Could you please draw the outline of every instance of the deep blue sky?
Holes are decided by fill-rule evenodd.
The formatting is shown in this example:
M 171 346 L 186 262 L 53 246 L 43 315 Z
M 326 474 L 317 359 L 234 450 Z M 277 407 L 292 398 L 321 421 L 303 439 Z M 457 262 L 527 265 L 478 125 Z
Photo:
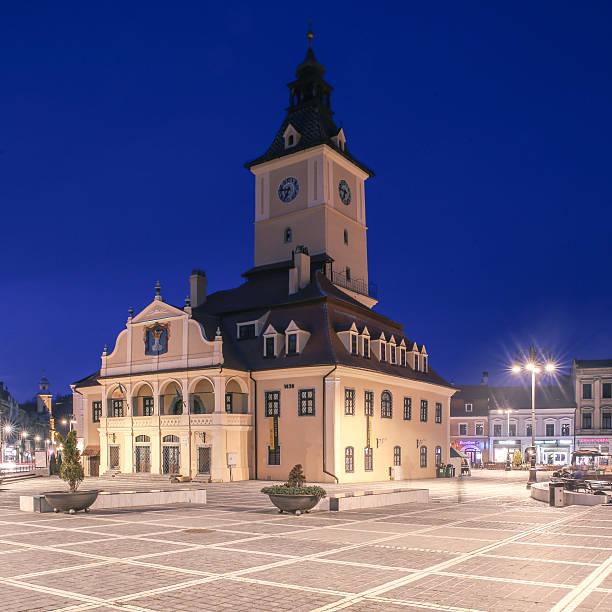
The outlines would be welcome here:
M 377 310 L 405 323 L 406 335 L 427 346 L 433 368 L 454 382 L 478 382 L 481 370 L 489 370 L 495 383 L 506 382 L 507 355 L 534 340 L 555 350 L 560 359 L 612 357 L 611 188 L 610 184 L 612 5 L 606 2 L 430 3 L 324 2 L 302 3 L 107 2 L 102 4 L 55 2 L 2 3 L 0 7 L 0 198 L 2 229 L 0 245 L 0 377 L 20 401 L 32 396 L 44 368 L 55 392 L 68 391 L 68 383 L 96 370 L 104 343 L 112 347 L 131 306 L 138 310 L 153 298 L 155 280 L 161 280 L 165 300 L 182 305 L 192 267 L 205 268 L 211 291 L 236 285 L 252 263 L 253 186 L 243 163 L 263 153 L 283 120 L 288 98 L 286 86 L 306 52 L 307 19 L 313 20 L 315 54 L 326 67 L 337 121 L 342 121 L 352 153 L 377 173 L 366 185 L 370 277 L 383 299 Z

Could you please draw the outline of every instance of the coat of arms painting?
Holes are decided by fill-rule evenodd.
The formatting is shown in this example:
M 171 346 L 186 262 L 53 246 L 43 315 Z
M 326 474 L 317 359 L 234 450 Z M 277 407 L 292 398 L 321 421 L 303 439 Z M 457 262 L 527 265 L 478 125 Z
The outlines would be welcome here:
M 145 355 L 158 355 L 166 353 L 168 349 L 168 325 L 155 324 L 157 325 L 145 328 Z

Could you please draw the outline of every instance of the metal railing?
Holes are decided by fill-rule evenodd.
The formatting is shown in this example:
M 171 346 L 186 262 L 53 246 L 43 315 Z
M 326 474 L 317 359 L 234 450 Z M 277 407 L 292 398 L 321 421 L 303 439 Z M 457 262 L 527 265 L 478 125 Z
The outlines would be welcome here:
M 332 274 L 332 282 L 336 285 L 362 295 L 377 299 L 378 296 L 377 287 L 374 283 L 368 283 L 362 279 L 355 279 L 347 278 L 345 273 L 333 271 Z

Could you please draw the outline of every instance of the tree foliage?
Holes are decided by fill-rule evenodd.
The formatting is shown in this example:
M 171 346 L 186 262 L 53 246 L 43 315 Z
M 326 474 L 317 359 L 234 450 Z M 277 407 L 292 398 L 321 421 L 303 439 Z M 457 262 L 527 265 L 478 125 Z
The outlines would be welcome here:
M 289 474 L 286 486 L 291 487 L 301 487 L 306 482 L 306 478 L 303 472 L 302 464 L 296 464 L 292 469 Z
M 521 453 L 519 449 L 515 449 L 512 461 L 513 466 L 519 468 L 522 464 L 522 457 Z
M 60 469 L 60 478 L 69 484 L 71 494 L 75 492 L 84 478 L 84 472 L 83 467 L 80 461 L 80 453 L 77 447 L 77 440 L 76 431 L 70 431 L 65 439 L 59 439 L 63 447 L 63 458 Z

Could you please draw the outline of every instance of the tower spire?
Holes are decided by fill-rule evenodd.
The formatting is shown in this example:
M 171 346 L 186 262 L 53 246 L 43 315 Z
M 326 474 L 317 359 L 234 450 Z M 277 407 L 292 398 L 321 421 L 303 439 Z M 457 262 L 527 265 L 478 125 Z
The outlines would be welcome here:
M 312 26 L 311 28 L 312 20 L 309 20 L 309 29 L 307 35 L 309 47 L 310 50 L 312 47 L 312 39 L 314 38 L 314 34 L 312 31 Z

